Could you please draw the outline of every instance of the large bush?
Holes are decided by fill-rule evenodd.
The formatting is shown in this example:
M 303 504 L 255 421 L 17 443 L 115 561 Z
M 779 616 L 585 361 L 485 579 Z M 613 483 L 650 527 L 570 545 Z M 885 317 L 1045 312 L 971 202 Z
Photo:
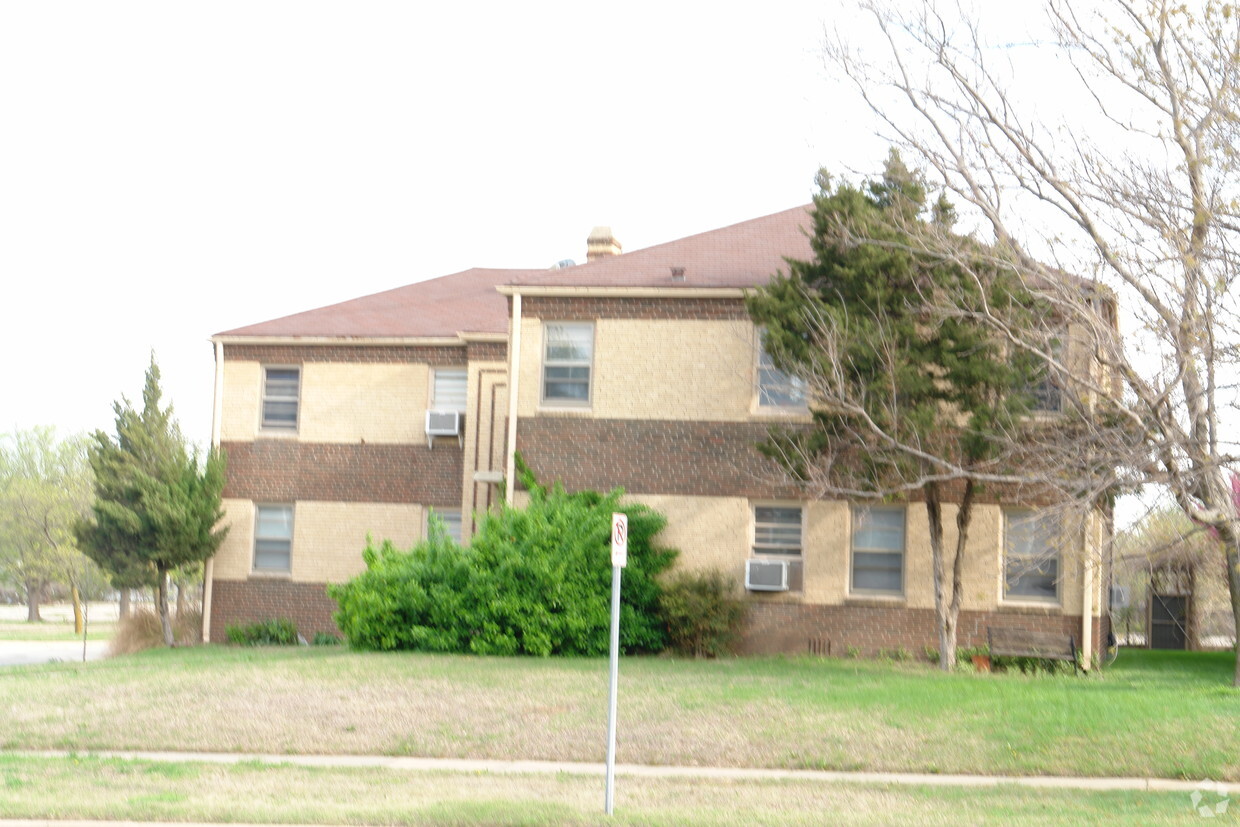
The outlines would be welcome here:
M 659 587 L 654 577 L 671 566 L 677 552 L 656 547 L 652 540 L 667 520 L 646 506 L 619 503 L 623 491 L 566 493 L 559 485 L 543 489 L 524 468 L 521 476 L 531 496 L 525 508 L 506 507 L 485 516 L 469 547 L 456 546 L 433 518 L 428 538 L 404 553 L 387 542 L 364 550 L 367 571 L 345 584 L 328 588 L 340 607 L 334 618 L 352 646 L 367 649 L 399 649 L 505 655 L 604 654 L 609 645 L 611 567 L 609 557 L 611 513 L 628 514 L 629 556 L 622 582 L 621 645 L 625 651 L 658 651 L 666 645 L 666 635 L 658 614 Z

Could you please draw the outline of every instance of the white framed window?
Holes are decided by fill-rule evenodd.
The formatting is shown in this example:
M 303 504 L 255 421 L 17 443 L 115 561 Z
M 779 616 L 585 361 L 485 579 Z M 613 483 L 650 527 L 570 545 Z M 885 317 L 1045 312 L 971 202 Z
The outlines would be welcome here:
M 883 507 L 855 505 L 852 510 L 851 592 L 865 594 L 902 595 L 906 536 L 906 509 L 902 507 Z
M 790 375 L 776 368 L 772 359 L 762 344 L 762 334 L 759 330 L 759 348 L 757 372 L 757 395 L 759 408 L 806 408 L 805 382 L 801 379 Z
M 549 322 L 544 325 L 543 379 L 542 398 L 544 402 L 573 405 L 588 405 L 591 398 L 591 383 L 594 329 L 593 322 Z
M 746 571 L 746 587 L 752 590 L 802 591 L 803 585 L 803 539 L 804 511 L 801 506 L 789 504 L 755 504 L 752 509 L 753 519 L 752 558 L 748 561 Z M 771 584 L 755 585 L 755 581 L 760 582 L 773 575 L 780 586 L 774 589 Z
M 1029 389 L 1032 397 L 1031 411 L 1041 413 L 1058 413 L 1063 411 L 1063 391 L 1061 383 L 1053 374 L 1051 367 L 1047 365 L 1046 374 Z M 1062 361 L 1065 351 L 1066 331 L 1062 331 L 1050 342 L 1050 351 L 1055 361 Z
M 1004 597 L 1008 599 L 1059 603 L 1059 579 L 1061 528 L 1058 520 L 1051 516 L 1027 510 L 1004 509 Z
M 449 537 L 459 545 L 462 541 L 462 513 L 460 509 L 452 509 L 446 508 L 434 507 L 430 509 L 430 513 L 437 517 L 441 520 Z M 429 529 L 429 519 L 428 521 L 428 531 Z
M 771 555 L 802 556 L 803 517 L 803 511 L 800 506 L 778 505 L 755 505 L 753 510 L 754 514 L 754 539 L 752 550 L 754 555 Z
M 453 411 L 464 412 L 466 408 L 467 394 L 467 369 L 463 367 L 438 367 L 433 369 L 431 409 L 437 411 Z
M 300 382 L 300 367 L 268 366 L 264 368 L 261 424 L 263 428 L 277 430 L 296 430 L 298 422 L 298 413 Z
M 277 504 L 256 506 L 254 553 L 254 571 L 287 573 L 291 571 L 291 551 L 293 535 L 293 506 L 289 504 Z

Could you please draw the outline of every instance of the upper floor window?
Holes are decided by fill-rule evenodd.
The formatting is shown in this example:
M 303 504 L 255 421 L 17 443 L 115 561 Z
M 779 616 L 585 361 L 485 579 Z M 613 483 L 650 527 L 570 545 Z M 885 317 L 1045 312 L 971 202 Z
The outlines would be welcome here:
M 591 396 L 591 381 L 594 329 L 593 322 L 551 322 L 544 325 L 543 401 L 567 404 L 588 404 Z
M 1050 516 L 1030 511 L 1005 510 L 1004 515 L 1004 597 L 1049 602 L 1058 602 L 1060 526 L 1058 520 Z
M 291 549 L 293 537 L 293 505 L 259 505 L 256 509 L 255 534 L 253 566 L 255 571 L 286 572 L 291 571 Z
M 760 407 L 806 407 L 805 382 L 801 379 L 790 375 L 776 368 L 772 358 L 760 344 L 757 376 L 758 380 L 758 403 Z
M 1029 390 L 1032 400 L 1031 409 L 1036 412 L 1059 412 L 1063 410 L 1063 392 L 1060 382 L 1051 366 L 1047 365 L 1045 369 L 1045 373 Z M 1058 361 L 1062 359 L 1064 351 L 1064 340 L 1067 335 L 1061 332 L 1050 342 L 1050 351 L 1054 359 Z
M 851 591 L 858 592 L 899 595 L 903 593 L 903 570 L 905 551 L 906 510 L 902 507 L 854 506 L 852 510 L 853 531 L 852 536 Z
M 300 367 L 265 367 L 264 374 L 262 409 L 262 427 L 270 429 L 296 430 L 298 422 L 298 409 L 300 378 Z
M 466 407 L 467 391 L 467 369 L 463 367 L 434 368 L 433 375 L 432 399 L 430 409 L 438 411 L 464 411 Z

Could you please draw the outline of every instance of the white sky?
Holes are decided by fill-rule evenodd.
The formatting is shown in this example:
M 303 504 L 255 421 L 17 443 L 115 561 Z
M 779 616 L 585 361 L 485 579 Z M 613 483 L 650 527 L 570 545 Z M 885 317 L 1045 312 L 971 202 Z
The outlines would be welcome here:
M 0 333 L 6 376 L 0 407 L 0 432 L 46 424 L 63 433 L 113 428 L 111 405 L 122 393 L 136 400 L 152 348 L 185 433 L 201 445 L 209 440 L 214 369 L 208 337 L 217 332 L 476 266 L 541 268 L 564 258 L 584 259 L 584 240 L 594 224 L 609 224 L 629 251 L 809 202 L 817 167 L 873 169 L 885 151 L 834 104 L 820 56 L 825 3 L 785 1 L 733 12 L 718 4 L 222 2 L 190 4 L 161 2 L 4 3 L 0 5 L 0 273 L 5 288 Z

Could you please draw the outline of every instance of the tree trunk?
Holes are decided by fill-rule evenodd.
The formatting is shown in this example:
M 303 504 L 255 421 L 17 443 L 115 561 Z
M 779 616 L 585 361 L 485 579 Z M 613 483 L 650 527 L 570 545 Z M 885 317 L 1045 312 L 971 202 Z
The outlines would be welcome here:
M 175 642 L 169 615 L 168 590 L 168 572 L 165 566 L 157 566 L 158 587 L 157 594 L 158 611 L 165 645 L 173 648 Z
M 74 618 L 74 625 L 75 635 L 83 634 L 84 624 L 80 594 L 77 584 L 71 584 L 71 594 Z
M 927 484 L 924 490 L 933 570 L 935 618 L 939 643 L 939 668 L 944 671 L 951 671 L 955 666 L 955 624 L 949 623 L 943 592 L 943 531 L 940 495 L 938 485 L 932 482 Z
M 43 583 L 33 583 L 27 580 L 26 584 L 27 610 L 27 622 L 41 622 L 40 607 L 41 594 L 43 586 Z
M 963 598 L 963 567 L 969 530 L 971 523 L 975 486 L 972 479 L 967 479 L 961 501 L 958 508 L 956 521 L 957 537 L 952 565 L 952 588 L 947 616 L 951 649 L 951 662 L 955 664 L 958 639 L 958 620 Z
M 1233 687 L 1240 687 L 1240 544 L 1240 537 L 1233 537 L 1226 544 L 1226 557 L 1228 572 L 1228 580 L 1234 625 L 1236 630 L 1236 662 L 1233 677 Z
M 119 595 L 118 618 L 123 619 L 129 617 L 131 610 L 131 594 L 130 589 L 126 588 L 119 589 Z
M 176 615 L 179 620 L 182 617 L 185 609 L 185 586 L 181 583 L 176 583 Z

